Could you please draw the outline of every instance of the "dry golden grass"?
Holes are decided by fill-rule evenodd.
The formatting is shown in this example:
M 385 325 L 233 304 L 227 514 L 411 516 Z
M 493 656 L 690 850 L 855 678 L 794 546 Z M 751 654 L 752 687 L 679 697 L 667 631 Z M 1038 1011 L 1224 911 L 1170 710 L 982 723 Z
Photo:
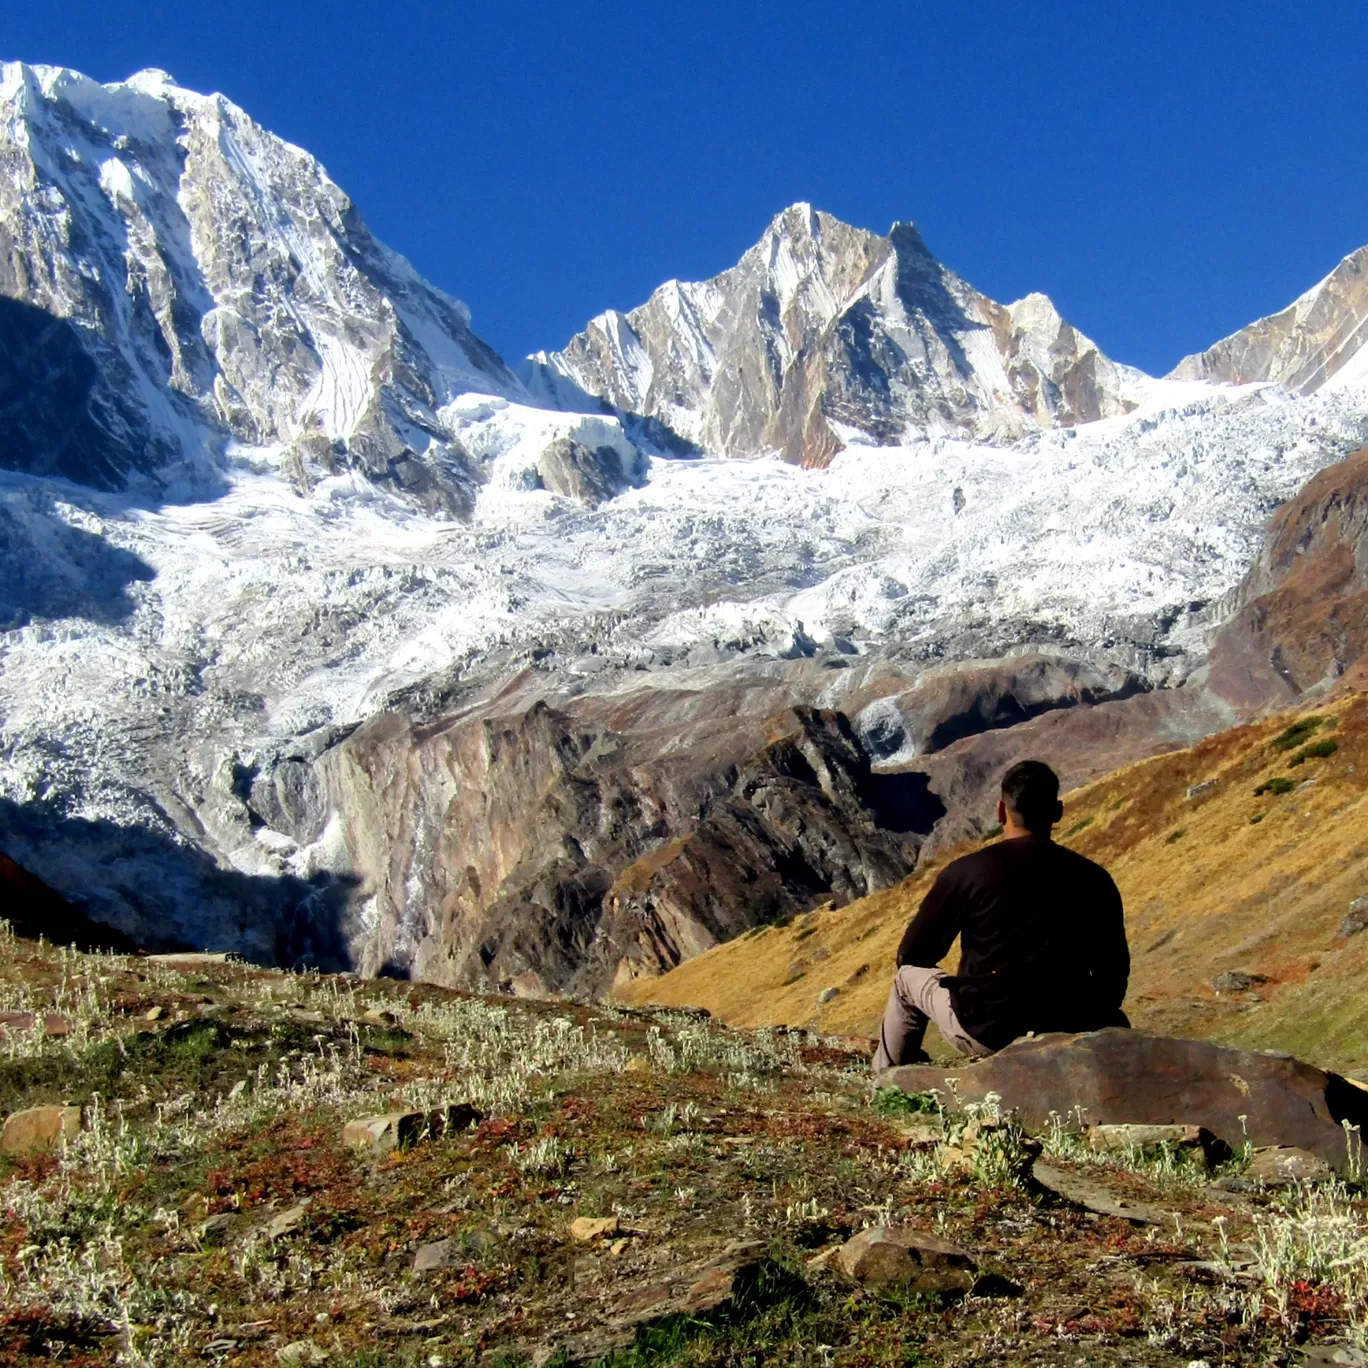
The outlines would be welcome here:
M 1192 747 L 1128 766 L 1067 795 L 1058 838 L 1111 869 L 1125 901 L 1133 969 L 1126 1009 L 1137 1027 L 1263 1048 L 1283 1048 L 1327 1066 L 1345 1069 L 1368 1066 L 1368 932 L 1343 940 L 1336 933 L 1352 899 L 1368 892 L 1368 695 L 1353 694 L 1311 709 L 1228 731 Z M 618 992 L 628 1001 L 703 1006 L 731 1025 L 809 1025 L 827 1032 L 873 1034 L 886 996 L 898 940 L 935 874 L 961 847 L 930 862 L 900 885 L 842 908 L 819 910 L 717 947 L 657 979 L 636 981 Z M 1290 766 L 1294 751 L 1279 751 L 1270 744 L 1293 720 L 1310 714 L 1335 719 L 1311 739 L 1335 738 L 1335 753 Z M 1236 968 L 1268 978 L 1245 994 L 1217 994 L 1210 984 L 1215 975 Z M 1296 782 L 1293 792 L 1255 797 L 1254 788 L 1275 775 Z M 828 1003 L 818 1004 L 820 992 L 839 989 Z M 1189 788 L 1210 782 L 1214 786 L 1190 797 Z

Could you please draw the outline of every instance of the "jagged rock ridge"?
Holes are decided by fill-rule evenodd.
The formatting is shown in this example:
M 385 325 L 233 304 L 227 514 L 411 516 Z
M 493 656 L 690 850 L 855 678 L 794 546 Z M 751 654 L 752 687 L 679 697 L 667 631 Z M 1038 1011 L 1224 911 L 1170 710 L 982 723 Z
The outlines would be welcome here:
M 1037 293 L 1005 307 L 987 298 L 935 259 L 912 224 L 897 223 L 884 238 L 799 203 L 782 212 L 735 267 L 703 283 L 668 282 L 637 310 L 601 314 L 561 351 L 531 356 L 523 372 L 532 390 L 571 410 L 596 397 L 620 411 L 654 418 L 704 450 L 738 457 L 776 451 L 792 462 L 821 465 L 850 442 L 890 445 L 923 435 L 959 435 L 1000 442 L 1039 427 L 1066 426 L 1129 411 L 1146 377 L 1107 358 Z
M 1336 379 L 1341 383 L 1362 378 L 1368 370 L 1368 249 L 1367 245 L 1345 257 L 1333 271 L 1282 311 L 1254 322 L 1201 353 L 1184 358 L 1172 373 L 1172 378 L 1223 381 L 1238 384 L 1271 381 L 1297 393 L 1310 394 Z

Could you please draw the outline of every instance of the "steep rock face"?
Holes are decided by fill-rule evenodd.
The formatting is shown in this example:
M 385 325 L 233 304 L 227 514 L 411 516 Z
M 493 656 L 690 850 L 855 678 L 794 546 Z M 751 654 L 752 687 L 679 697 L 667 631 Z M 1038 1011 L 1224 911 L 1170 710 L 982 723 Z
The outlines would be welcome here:
M 718 698 L 643 690 L 625 697 L 575 700 L 418 727 L 393 714 L 366 725 L 331 757 L 327 775 L 368 904 L 363 967 L 473 986 L 503 983 L 516 991 L 603 990 L 615 979 L 656 972 L 758 923 L 833 897 L 840 902 L 895 882 L 911 869 L 920 839 L 942 810 L 919 779 L 874 775 L 843 714 L 796 707 L 764 720 L 720 708 Z
M 1060 317 L 1046 297 L 1035 293 L 1007 307 L 991 301 L 934 259 L 913 225 L 897 224 L 884 238 L 799 204 L 781 213 L 735 267 L 704 283 L 669 282 L 626 316 L 613 310 L 597 318 L 562 351 L 532 356 L 524 372 L 532 390 L 571 410 L 596 397 L 623 412 L 651 417 L 707 451 L 743 457 L 777 450 L 789 461 L 819 466 L 851 441 L 890 446 L 916 435 L 949 434 L 1004 441 L 1037 427 L 1065 426 L 1128 411 L 1144 377 L 1111 361 Z
M 1328 687 L 1356 665 L 1368 650 L 1368 448 L 1314 476 L 1299 493 L 1276 512 L 1252 567 L 1231 597 L 1232 612 L 1214 638 L 1208 686 L 1220 696 L 1248 709 L 1285 705 L 1315 689 Z
M 1269 380 L 1298 393 L 1311 394 L 1338 376 L 1340 382 L 1363 378 L 1368 362 L 1368 246 L 1345 257 L 1331 273 L 1282 311 L 1253 323 L 1201 353 L 1184 358 L 1171 374 L 1173 379 L 1219 380 L 1238 384 Z
M 157 493 L 202 487 L 214 478 L 204 453 L 229 438 L 253 445 L 285 445 L 285 471 L 301 484 L 346 466 L 444 512 L 468 510 L 478 475 L 439 412 L 466 391 L 518 397 L 522 388 L 497 356 L 470 329 L 466 307 L 426 284 L 404 260 L 373 239 L 350 201 L 312 156 L 269 134 L 223 96 L 200 96 L 153 70 L 107 87 L 66 69 L 12 63 L 0 77 L 0 465 L 108 488 L 138 487 Z

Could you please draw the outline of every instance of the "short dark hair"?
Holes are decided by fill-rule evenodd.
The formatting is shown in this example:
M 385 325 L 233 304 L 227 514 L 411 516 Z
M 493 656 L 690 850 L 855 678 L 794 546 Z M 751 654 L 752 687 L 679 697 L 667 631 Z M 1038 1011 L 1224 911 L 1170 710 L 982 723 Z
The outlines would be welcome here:
M 1012 765 L 1003 776 L 1001 783 L 1001 796 L 1008 809 L 1027 828 L 1049 827 L 1056 821 L 1059 789 L 1059 778 L 1048 765 L 1036 760 L 1025 760 Z

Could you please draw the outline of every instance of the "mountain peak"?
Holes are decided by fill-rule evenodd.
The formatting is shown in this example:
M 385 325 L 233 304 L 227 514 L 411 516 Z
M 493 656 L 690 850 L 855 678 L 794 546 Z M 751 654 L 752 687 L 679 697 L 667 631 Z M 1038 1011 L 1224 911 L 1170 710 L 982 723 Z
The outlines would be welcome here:
M 799 202 L 781 211 L 736 266 L 705 282 L 667 284 L 622 318 L 612 335 L 596 321 L 563 350 L 530 360 L 538 393 L 588 395 L 626 412 L 661 421 L 684 439 L 721 454 L 746 457 L 775 452 L 796 463 L 822 464 L 850 441 L 891 446 L 924 435 L 960 435 L 989 440 L 1006 440 L 1034 427 L 1068 425 L 1125 412 L 1140 375 L 1116 365 L 1061 319 L 1045 295 L 1033 295 L 1008 309 L 980 294 L 934 258 L 914 223 L 897 221 L 884 238 Z
M 1184 358 L 1170 375 L 1174 379 L 1218 380 L 1233 383 L 1273 382 L 1295 392 L 1310 394 L 1331 383 L 1342 384 L 1368 376 L 1368 249 L 1367 245 L 1344 257 L 1333 271 L 1281 311 L 1250 324 L 1204 351 Z

